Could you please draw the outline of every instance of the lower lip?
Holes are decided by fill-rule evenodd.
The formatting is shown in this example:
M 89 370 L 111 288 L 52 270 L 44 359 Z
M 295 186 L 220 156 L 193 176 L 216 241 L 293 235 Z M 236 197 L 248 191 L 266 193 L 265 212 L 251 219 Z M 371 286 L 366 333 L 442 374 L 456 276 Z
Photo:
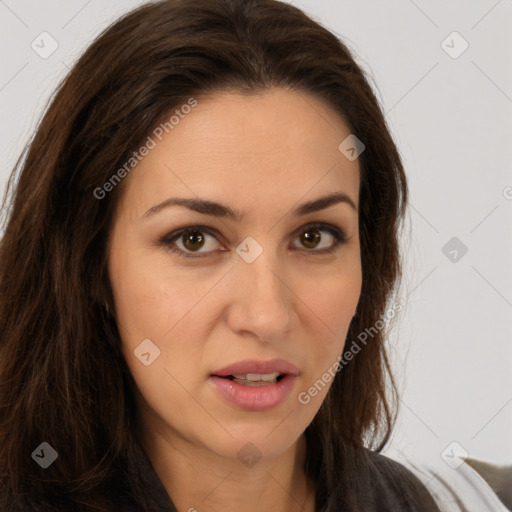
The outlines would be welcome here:
M 265 411 L 273 408 L 284 402 L 292 390 L 296 377 L 295 375 L 285 375 L 278 383 L 256 386 L 246 386 L 235 382 L 229 379 L 211 375 L 210 379 L 222 396 L 233 405 L 243 410 L 250 411 Z

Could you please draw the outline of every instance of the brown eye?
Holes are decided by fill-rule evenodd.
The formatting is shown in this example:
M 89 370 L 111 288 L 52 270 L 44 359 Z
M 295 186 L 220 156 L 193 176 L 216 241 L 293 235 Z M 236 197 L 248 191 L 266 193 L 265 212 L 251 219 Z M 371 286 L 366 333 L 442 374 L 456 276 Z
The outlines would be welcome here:
M 209 254 L 225 250 L 217 239 L 217 234 L 212 230 L 203 226 L 195 226 L 178 230 L 162 238 L 160 242 L 169 249 L 180 256 L 191 257 L 205 256 Z
M 194 231 L 189 232 L 182 235 L 182 243 L 184 247 L 188 250 L 192 251 L 196 251 L 204 246 L 205 238 L 201 231 L 194 230 Z
M 347 240 L 345 232 L 328 224 L 316 223 L 302 228 L 297 234 L 296 242 L 293 245 L 295 249 L 305 249 L 314 254 L 319 254 L 332 252 Z
M 319 234 L 319 230 L 313 230 L 303 231 L 301 238 L 301 243 L 306 247 L 311 249 L 316 247 L 320 241 L 321 239 L 321 235 Z

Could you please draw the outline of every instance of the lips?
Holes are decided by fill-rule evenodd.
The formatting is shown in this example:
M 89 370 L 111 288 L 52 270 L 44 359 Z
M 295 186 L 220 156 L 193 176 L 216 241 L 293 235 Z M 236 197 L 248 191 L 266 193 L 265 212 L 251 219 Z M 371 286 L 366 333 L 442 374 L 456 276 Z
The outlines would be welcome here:
M 276 372 L 282 375 L 290 375 L 297 376 L 299 375 L 299 371 L 297 367 L 291 363 L 282 359 L 275 359 L 267 361 L 246 360 L 235 363 L 221 369 L 212 372 L 211 375 L 219 377 L 232 377 L 235 375 L 244 375 L 251 374 L 268 375 Z
M 256 361 L 252 360 L 242 361 L 212 372 L 209 380 L 220 395 L 233 406 L 246 411 L 263 411 L 274 408 L 284 402 L 291 393 L 299 373 L 298 368 L 286 360 L 276 359 L 268 361 Z

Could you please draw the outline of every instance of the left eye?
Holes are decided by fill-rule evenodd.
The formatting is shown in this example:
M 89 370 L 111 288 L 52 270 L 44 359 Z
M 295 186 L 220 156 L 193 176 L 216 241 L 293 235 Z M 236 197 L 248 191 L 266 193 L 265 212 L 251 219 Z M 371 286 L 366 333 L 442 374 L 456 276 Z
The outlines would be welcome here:
M 321 225 L 312 225 L 301 231 L 299 236 L 302 246 L 319 252 L 330 251 L 334 250 L 338 244 L 343 242 L 346 238 L 342 233 L 333 227 Z M 322 233 L 327 233 L 327 236 L 322 235 Z
M 161 243 L 180 256 L 191 257 L 199 257 L 205 253 L 216 252 L 216 245 L 218 251 L 226 251 L 217 247 L 224 247 L 218 242 L 216 232 L 205 226 L 191 226 L 193 227 L 184 228 L 174 232 L 161 239 Z M 336 249 L 338 245 L 346 241 L 346 237 L 344 233 L 333 226 L 322 224 L 314 224 L 306 227 L 297 232 L 297 237 L 295 238 L 307 252 L 316 252 L 321 253 L 332 252 Z M 294 244 L 293 247 L 300 250 L 301 248 Z

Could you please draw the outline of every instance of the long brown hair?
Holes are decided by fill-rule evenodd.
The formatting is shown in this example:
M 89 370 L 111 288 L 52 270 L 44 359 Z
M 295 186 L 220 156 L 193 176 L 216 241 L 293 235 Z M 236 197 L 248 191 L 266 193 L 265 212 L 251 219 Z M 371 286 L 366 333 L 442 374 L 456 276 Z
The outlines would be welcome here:
M 35 509 L 35 504 L 67 504 L 75 510 L 113 510 L 115 481 L 120 474 L 133 435 L 134 383 L 121 353 L 106 266 L 106 243 L 122 183 L 99 200 L 95 192 L 123 165 L 163 118 L 193 96 L 228 89 L 249 94 L 280 86 L 317 96 L 340 115 L 366 147 L 359 159 L 361 174 L 359 220 L 363 277 L 362 294 L 346 340 L 350 341 L 382 319 L 400 272 L 397 232 L 408 196 L 402 163 L 366 74 L 360 68 L 343 42 L 296 7 L 274 0 L 169 0 L 146 4 L 122 17 L 92 43 L 58 88 L 33 137 L 13 170 L 4 202 L 5 228 L 0 250 L 0 480 L 12 502 L 16 496 Z M 337 374 L 321 409 L 306 431 L 308 443 L 307 472 L 317 481 L 318 501 L 323 510 L 360 510 L 358 481 L 349 473 L 367 456 L 364 447 L 380 451 L 388 441 L 396 415 L 396 389 L 385 352 L 383 331 L 378 328 L 362 351 Z M 32 461 L 31 452 L 45 441 L 58 451 L 58 459 L 45 471 Z

